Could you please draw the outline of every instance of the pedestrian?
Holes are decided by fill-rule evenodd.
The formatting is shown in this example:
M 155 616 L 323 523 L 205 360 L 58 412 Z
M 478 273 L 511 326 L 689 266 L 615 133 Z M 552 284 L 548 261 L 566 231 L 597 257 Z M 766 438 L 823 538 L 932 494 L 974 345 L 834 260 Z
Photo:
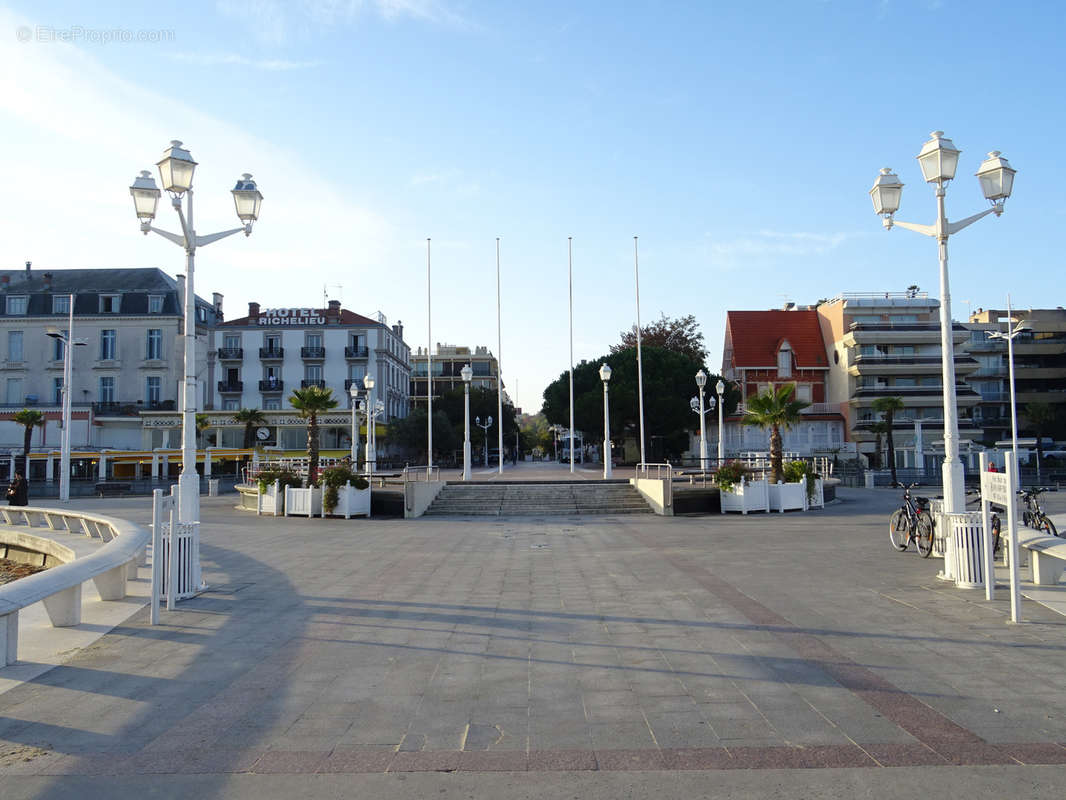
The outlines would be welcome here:
M 28 486 L 27 482 L 20 471 L 16 471 L 14 479 L 11 482 L 7 491 L 7 498 L 10 506 L 24 506 L 28 505 Z
M 989 466 L 988 471 L 994 473 L 998 472 L 997 466 L 996 466 L 995 462 L 990 462 Z

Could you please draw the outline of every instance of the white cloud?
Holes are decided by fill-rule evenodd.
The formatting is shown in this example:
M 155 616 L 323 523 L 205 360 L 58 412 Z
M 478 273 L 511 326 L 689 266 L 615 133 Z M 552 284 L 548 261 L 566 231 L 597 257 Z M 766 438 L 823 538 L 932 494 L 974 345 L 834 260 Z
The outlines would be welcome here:
M 288 71 L 312 68 L 322 65 L 320 61 L 295 61 L 283 59 L 252 59 L 235 53 L 205 53 L 180 52 L 168 54 L 171 59 L 200 66 L 242 66 L 265 71 Z

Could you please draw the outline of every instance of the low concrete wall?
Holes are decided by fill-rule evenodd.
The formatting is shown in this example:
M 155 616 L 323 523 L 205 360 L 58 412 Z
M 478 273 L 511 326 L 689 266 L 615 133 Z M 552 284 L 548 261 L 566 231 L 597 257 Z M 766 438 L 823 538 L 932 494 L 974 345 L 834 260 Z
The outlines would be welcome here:
M 629 481 L 651 505 L 656 514 L 666 516 L 673 516 L 672 478 L 667 477 L 663 479 L 643 478 L 633 478 Z
M 76 555 L 73 550 L 50 539 L 8 529 L 0 529 L 0 556 L 14 562 L 38 566 L 51 567 L 75 561 Z
M 422 482 L 412 481 L 404 484 L 404 518 L 414 518 L 422 516 L 447 483 L 444 481 Z

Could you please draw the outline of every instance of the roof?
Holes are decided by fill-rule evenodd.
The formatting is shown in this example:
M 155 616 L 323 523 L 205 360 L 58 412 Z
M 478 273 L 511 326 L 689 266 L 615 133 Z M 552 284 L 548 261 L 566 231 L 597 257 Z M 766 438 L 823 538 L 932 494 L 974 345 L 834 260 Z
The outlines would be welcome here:
M 813 310 L 769 310 L 765 311 L 727 311 L 726 340 L 733 347 L 733 368 L 773 368 L 777 363 L 777 353 L 783 341 L 787 340 L 793 352 L 797 368 L 828 368 L 828 363 L 817 312 Z
M 342 326 L 366 326 L 389 327 L 378 321 L 371 319 L 357 313 L 343 309 L 340 310 L 339 322 L 333 323 L 334 318 L 328 309 L 312 309 L 316 315 L 328 318 L 331 324 L 338 324 Z M 258 317 L 246 316 L 222 323 L 220 327 L 258 327 Z

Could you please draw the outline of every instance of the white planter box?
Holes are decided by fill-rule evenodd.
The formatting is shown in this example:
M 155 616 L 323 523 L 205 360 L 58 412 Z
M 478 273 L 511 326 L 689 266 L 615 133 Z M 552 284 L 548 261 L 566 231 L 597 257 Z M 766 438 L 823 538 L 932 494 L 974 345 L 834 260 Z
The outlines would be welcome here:
M 745 515 L 750 511 L 770 511 L 769 486 L 767 479 L 752 481 L 743 478 L 740 482 L 734 486 L 732 490 L 720 490 L 721 512 L 738 511 Z
M 257 503 L 256 509 L 257 515 L 266 514 L 276 516 L 281 515 L 284 505 L 285 494 L 279 491 L 279 481 L 275 481 L 264 491 L 258 490 Z
M 806 484 L 802 481 L 798 483 L 777 483 L 769 486 L 769 497 L 771 509 L 782 513 L 787 510 L 806 510 Z
M 310 517 L 322 515 L 322 491 L 319 487 L 299 488 L 285 487 L 285 516 L 292 516 L 297 515 Z
M 371 490 L 370 486 L 361 490 L 347 484 L 338 489 L 338 501 L 333 513 L 342 516 L 347 519 L 353 516 L 363 516 L 370 517 L 371 507 Z

